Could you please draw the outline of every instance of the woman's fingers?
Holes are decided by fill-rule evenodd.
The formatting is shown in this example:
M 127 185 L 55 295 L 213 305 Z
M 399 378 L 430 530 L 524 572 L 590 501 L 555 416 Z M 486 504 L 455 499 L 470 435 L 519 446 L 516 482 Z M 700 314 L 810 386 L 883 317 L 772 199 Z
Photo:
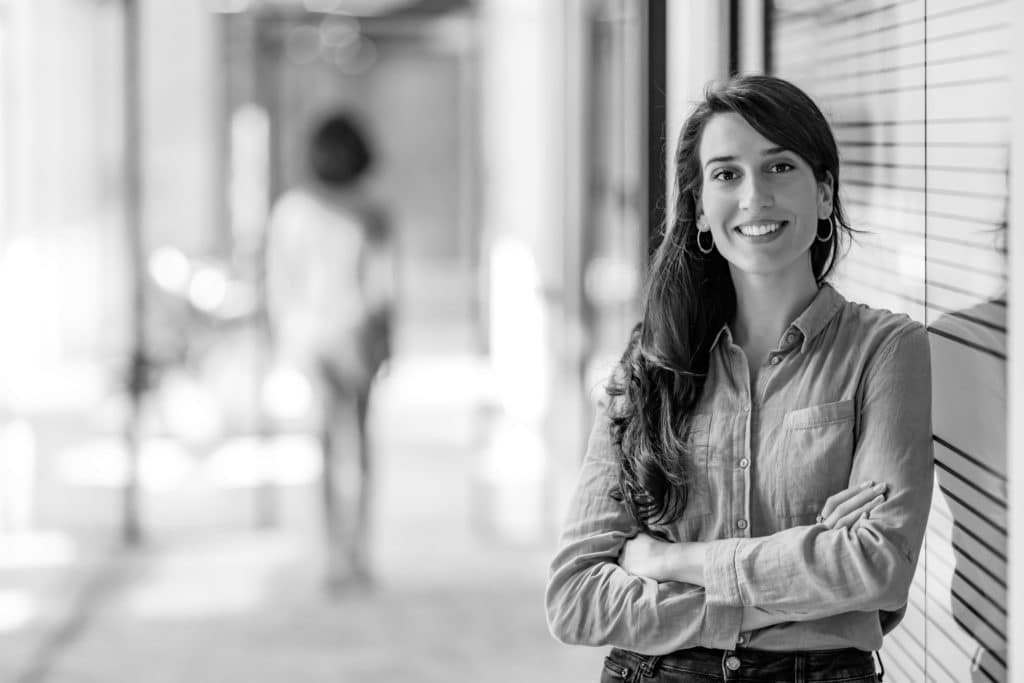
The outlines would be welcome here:
M 820 518 L 821 523 L 830 528 L 835 528 L 839 526 L 848 526 L 863 514 L 868 513 L 880 503 L 886 488 L 886 484 L 875 484 L 864 488 L 860 488 L 851 496 L 834 506 L 827 515 L 823 513 Z
M 820 522 L 829 517 L 837 507 L 874 485 L 873 481 L 867 481 L 859 485 L 850 487 L 830 496 L 826 501 L 818 520 Z
M 880 504 L 884 499 L 884 495 L 878 495 L 859 508 L 855 509 L 839 518 L 828 527 L 831 528 L 848 528 L 852 526 L 860 519 L 869 517 L 872 510 Z

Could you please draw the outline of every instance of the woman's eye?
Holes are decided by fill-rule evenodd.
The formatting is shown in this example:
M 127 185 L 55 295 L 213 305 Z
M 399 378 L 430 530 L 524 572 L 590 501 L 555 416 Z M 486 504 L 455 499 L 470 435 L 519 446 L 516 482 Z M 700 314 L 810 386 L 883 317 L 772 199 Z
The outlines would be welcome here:
M 794 167 L 793 165 L 787 162 L 777 162 L 769 165 L 769 170 L 773 173 L 783 173 L 793 169 Z
M 722 169 L 724 170 L 719 170 L 712 174 L 712 178 L 716 180 L 728 181 L 736 179 L 736 174 L 730 170 Z

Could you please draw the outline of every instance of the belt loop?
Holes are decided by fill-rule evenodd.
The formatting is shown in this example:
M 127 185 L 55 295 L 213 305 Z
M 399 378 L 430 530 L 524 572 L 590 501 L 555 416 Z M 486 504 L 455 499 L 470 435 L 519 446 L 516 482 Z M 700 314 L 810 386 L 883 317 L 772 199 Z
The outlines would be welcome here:
M 721 662 L 721 668 L 723 681 L 728 681 L 728 671 L 726 665 L 726 661 L 730 653 L 728 650 L 723 650 Z
M 882 683 L 884 680 L 884 675 L 885 671 L 881 656 L 880 655 L 880 651 L 875 651 L 874 653 L 879 665 L 881 671 L 877 675 L 878 683 Z
M 794 658 L 794 683 L 805 683 L 806 679 L 806 655 L 802 652 L 796 652 Z
M 651 656 L 644 659 L 641 665 L 641 671 L 645 677 L 652 677 L 655 673 L 662 656 Z

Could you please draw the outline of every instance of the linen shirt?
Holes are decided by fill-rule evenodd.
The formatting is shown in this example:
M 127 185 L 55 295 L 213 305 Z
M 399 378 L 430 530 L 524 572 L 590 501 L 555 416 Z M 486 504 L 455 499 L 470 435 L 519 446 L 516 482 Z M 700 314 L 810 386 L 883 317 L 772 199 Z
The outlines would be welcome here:
M 925 327 L 905 316 L 847 301 L 830 285 L 824 284 L 801 315 L 787 328 L 751 386 L 747 358 L 725 325 L 712 343 L 709 372 L 703 394 L 682 425 L 689 451 L 690 495 L 681 520 L 656 528 L 676 542 L 712 541 L 705 560 L 703 586 L 630 575 L 616 563 L 623 544 L 641 530 L 622 505 L 609 495 L 618 485 L 619 456 L 611 442 L 607 410 L 599 410 L 550 573 L 546 596 L 548 623 L 554 636 L 565 643 L 614 646 L 647 654 L 661 654 L 696 646 L 724 649 L 740 647 L 779 651 L 855 648 L 867 651 L 880 649 L 883 635 L 902 618 L 924 535 L 933 487 L 930 354 Z M 830 495 L 868 480 L 888 484 L 885 501 L 850 528 L 829 529 L 815 520 Z M 749 633 L 741 629 L 742 607 L 762 608 L 785 622 Z

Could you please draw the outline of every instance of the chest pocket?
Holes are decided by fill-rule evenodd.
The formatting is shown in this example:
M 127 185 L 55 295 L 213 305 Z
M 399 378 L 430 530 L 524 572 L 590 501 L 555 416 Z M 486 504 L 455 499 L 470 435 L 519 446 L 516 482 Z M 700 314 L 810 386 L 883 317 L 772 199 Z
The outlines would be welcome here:
M 851 399 L 794 410 L 784 418 L 780 455 L 773 488 L 773 506 L 779 516 L 790 523 L 799 524 L 811 521 L 820 511 L 828 497 L 848 486 L 854 446 L 855 402 Z

